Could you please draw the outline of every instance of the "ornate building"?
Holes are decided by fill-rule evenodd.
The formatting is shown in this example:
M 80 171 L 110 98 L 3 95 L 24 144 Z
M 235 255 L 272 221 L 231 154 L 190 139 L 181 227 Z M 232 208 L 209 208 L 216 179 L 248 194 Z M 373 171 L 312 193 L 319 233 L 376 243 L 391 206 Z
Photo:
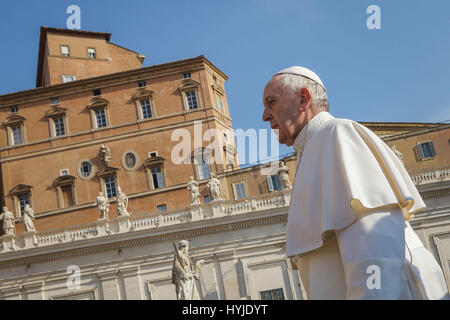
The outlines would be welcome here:
M 111 43 L 110 34 L 42 27 L 39 49 L 37 88 L 0 96 L 0 115 L 4 133 L 0 138 L 1 203 L 6 216 L 0 250 L 0 299 L 176 299 L 175 287 L 172 282 L 173 242 L 190 239 L 190 255 L 196 260 L 205 260 L 197 287 L 202 299 L 302 299 L 302 288 L 298 272 L 292 268 L 285 254 L 285 229 L 292 182 L 295 171 L 295 154 L 284 158 L 272 176 L 261 175 L 260 168 L 270 164 L 239 168 L 224 84 L 228 77 L 203 56 L 142 68 L 143 55 Z M 429 207 L 425 212 L 419 214 L 412 223 L 421 238 L 441 262 L 449 285 L 450 233 L 450 182 L 449 126 L 435 124 L 379 123 L 363 123 L 382 137 L 402 158 Z M 174 163 L 172 153 L 181 136 L 173 140 L 174 132 L 188 133 L 192 152 L 183 155 L 181 163 Z M 213 128 L 221 149 L 209 150 L 211 139 L 202 135 Z M 208 158 L 213 156 L 224 160 L 208 163 Z M 193 139 L 200 134 L 200 145 Z

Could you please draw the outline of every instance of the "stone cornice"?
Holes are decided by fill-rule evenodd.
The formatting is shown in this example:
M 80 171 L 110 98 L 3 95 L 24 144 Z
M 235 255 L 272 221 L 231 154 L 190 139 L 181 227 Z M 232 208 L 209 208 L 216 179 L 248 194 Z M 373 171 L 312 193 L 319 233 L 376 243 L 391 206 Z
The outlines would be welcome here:
M 186 70 L 189 65 L 189 70 L 203 70 L 205 64 L 212 68 L 226 79 L 229 78 L 202 55 L 197 57 L 160 64 L 106 75 L 91 78 L 83 79 L 71 82 L 44 87 L 40 87 L 23 91 L 8 94 L 0 95 L 0 108 L 17 104 L 21 104 L 43 99 L 50 99 L 55 96 L 62 96 L 65 94 L 72 94 L 97 89 L 104 87 L 108 87 L 136 81 L 146 78 L 147 79 L 166 76 L 179 73 Z M 199 63 L 204 65 L 191 66 Z

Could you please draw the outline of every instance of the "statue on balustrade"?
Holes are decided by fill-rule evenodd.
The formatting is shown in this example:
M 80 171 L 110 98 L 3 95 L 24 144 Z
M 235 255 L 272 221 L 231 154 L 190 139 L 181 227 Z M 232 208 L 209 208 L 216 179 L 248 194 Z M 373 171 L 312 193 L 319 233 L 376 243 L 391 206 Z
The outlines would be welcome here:
M 208 189 L 210 194 L 211 200 L 212 201 L 222 200 L 221 199 L 221 193 L 220 186 L 220 182 L 215 176 L 213 173 L 210 173 L 210 178 L 207 184 Z
M 107 198 L 103 195 L 103 192 L 99 192 L 99 194 L 96 200 L 96 204 L 98 209 L 100 213 L 100 218 L 102 219 L 106 219 L 108 218 L 110 205 Z
M 117 214 L 120 216 L 129 216 L 132 214 L 127 211 L 128 202 L 128 198 L 126 194 L 122 192 L 120 186 L 117 189 L 117 198 L 116 202 L 117 206 Z
M 289 167 L 285 165 L 284 161 L 283 160 L 279 162 L 279 166 L 278 173 L 281 179 L 281 181 L 283 189 L 291 189 L 292 187 L 289 178 Z
M 200 273 L 204 260 L 200 260 L 194 264 L 188 253 L 190 241 L 183 240 L 179 242 L 178 250 L 172 241 L 175 251 L 172 273 L 172 283 L 175 284 L 177 300 L 196 300 L 200 299 L 199 293 L 196 289 L 196 285 L 195 281 L 200 279 Z
M 4 205 L 2 213 L 0 215 L 0 220 L 3 220 L 3 225 L 4 235 L 14 235 L 15 221 L 15 219 L 13 213 L 9 211 L 7 207 L 5 206 Z
M 192 176 L 190 177 L 190 181 L 189 183 L 188 181 L 187 188 L 190 192 L 191 196 L 191 205 L 194 204 L 199 204 L 201 203 L 200 200 L 199 185 L 197 181 L 196 182 Z
M 24 210 L 23 221 L 24 227 L 26 232 L 36 232 L 33 221 L 35 217 L 34 215 L 34 211 L 30 206 L 29 204 L 26 204 Z

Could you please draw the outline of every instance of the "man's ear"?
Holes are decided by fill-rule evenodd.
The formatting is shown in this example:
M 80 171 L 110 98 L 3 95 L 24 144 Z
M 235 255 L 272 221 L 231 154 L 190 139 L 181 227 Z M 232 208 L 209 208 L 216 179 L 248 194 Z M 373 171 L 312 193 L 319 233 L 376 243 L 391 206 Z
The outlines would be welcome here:
M 300 92 L 300 110 L 303 111 L 310 107 L 311 103 L 311 95 L 308 89 L 306 88 L 302 88 Z

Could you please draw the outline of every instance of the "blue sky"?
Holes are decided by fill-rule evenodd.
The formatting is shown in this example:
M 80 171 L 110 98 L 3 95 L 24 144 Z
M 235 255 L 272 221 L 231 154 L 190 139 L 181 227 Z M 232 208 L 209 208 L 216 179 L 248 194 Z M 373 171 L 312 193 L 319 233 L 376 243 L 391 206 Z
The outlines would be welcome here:
M 73 3 L 81 7 L 81 30 L 113 33 L 110 41 L 147 55 L 144 66 L 197 56 L 202 54 L 229 76 L 226 88 L 234 128 L 269 128 L 261 119 L 263 107 L 261 100 L 264 85 L 277 70 L 293 65 L 303 65 L 317 72 L 327 89 L 333 115 L 360 121 L 437 122 L 450 120 L 450 1 L 434 1 L 296 0 L 257 0 L 127 1 L 66 1 L 62 0 L 28 1 L 0 1 L 0 32 L 2 43 L 0 54 L 0 94 L 34 88 L 40 25 L 66 28 L 66 8 Z M 381 8 L 381 30 L 368 30 L 366 8 L 373 3 Z M 284 146 L 280 150 L 281 155 L 293 150 Z

